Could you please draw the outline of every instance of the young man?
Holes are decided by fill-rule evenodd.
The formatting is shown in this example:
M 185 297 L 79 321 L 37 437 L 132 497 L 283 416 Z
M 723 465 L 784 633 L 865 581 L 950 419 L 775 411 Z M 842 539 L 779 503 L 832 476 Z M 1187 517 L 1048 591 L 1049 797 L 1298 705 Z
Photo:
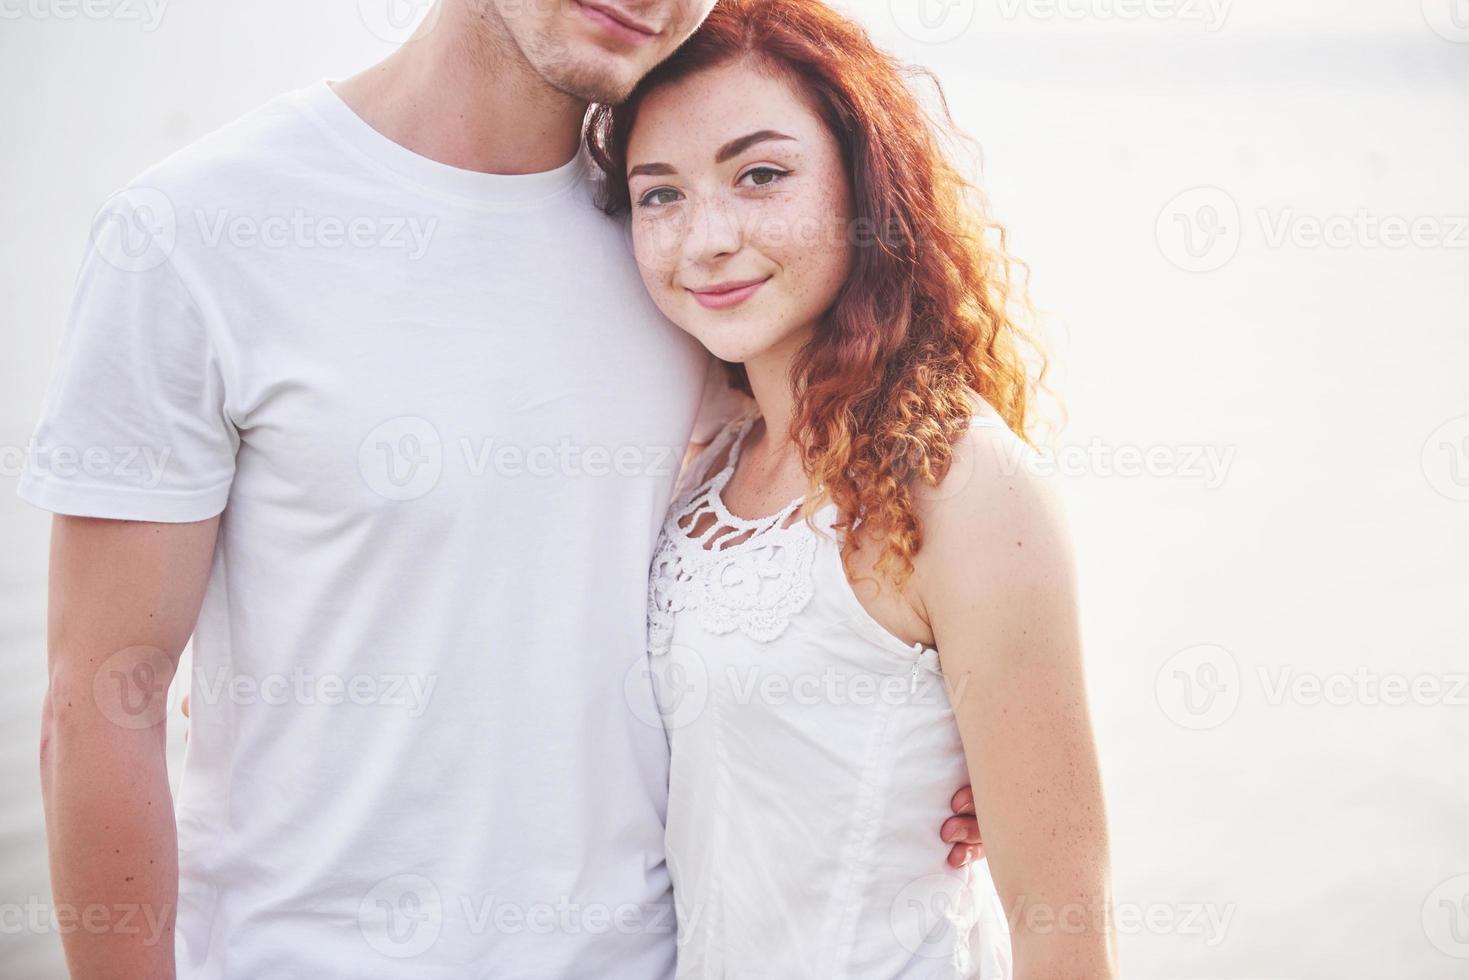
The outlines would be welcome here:
M 154 167 L 114 199 L 96 228 L 20 494 L 54 513 L 48 689 L 41 760 L 57 906 L 132 909 L 133 928 L 70 929 L 65 949 L 73 977 L 667 977 L 674 967 L 674 913 L 661 842 L 668 755 L 644 661 L 647 560 L 700 404 L 707 357 L 646 299 L 621 229 L 594 209 L 578 132 L 588 101 L 618 99 L 697 27 L 713 0 L 442 0 L 411 43 L 361 76 L 283 96 Z M 175 823 L 163 758 L 166 691 L 189 636 L 194 635 L 193 722 Z M 979 838 L 972 816 L 944 824 L 959 861 Z

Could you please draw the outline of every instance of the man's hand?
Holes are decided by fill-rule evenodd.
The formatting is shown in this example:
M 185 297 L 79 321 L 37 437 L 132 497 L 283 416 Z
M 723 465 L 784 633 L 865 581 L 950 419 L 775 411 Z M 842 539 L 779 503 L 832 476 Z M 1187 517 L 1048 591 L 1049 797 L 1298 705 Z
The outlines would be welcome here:
M 966 784 L 951 799 L 951 808 L 956 815 L 945 820 L 940 829 L 941 838 L 953 845 L 947 860 L 950 867 L 959 868 L 983 857 L 983 845 L 975 809 L 972 787 Z

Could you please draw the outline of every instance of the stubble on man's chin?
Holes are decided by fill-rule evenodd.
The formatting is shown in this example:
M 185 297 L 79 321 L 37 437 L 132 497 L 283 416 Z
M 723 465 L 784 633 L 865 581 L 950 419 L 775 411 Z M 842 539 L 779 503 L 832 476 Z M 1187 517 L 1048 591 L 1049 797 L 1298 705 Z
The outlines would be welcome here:
M 493 0 L 461 0 L 469 17 L 470 30 L 465 38 L 467 53 L 493 74 L 514 79 L 518 72 L 504 70 L 510 63 L 517 62 L 523 69 L 563 95 L 588 103 L 620 103 L 630 95 L 637 81 L 623 78 L 621 74 L 604 66 L 579 60 L 564 37 L 554 30 L 538 35 L 522 44 L 495 8 Z
M 590 67 L 582 66 L 563 73 L 559 79 L 546 79 L 561 91 L 587 103 L 619 104 L 626 100 L 636 84 L 609 77 L 608 73 Z

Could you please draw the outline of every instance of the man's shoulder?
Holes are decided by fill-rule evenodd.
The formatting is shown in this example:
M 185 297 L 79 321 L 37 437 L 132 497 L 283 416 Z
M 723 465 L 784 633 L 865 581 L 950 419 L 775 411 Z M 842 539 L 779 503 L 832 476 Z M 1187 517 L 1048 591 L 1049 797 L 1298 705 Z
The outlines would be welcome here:
M 184 146 L 145 169 L 126 184 L 123 190 L 130 196 L 145 195 L 160 198 L 175 208 L 215 206 L 259 194 L 292 170 L 291 160 L 319 135 L 301 103 L 301 92 L 285 92 Z

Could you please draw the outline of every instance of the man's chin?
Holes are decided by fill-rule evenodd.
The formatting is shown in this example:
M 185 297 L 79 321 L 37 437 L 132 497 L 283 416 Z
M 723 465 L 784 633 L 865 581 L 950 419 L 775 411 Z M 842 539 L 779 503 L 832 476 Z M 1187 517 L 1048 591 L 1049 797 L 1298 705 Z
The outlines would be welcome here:
M 590 59 L 585 64 L 558 66 L 558 71 L 543 73 L 543 78 L 559 91 L 587 102 L 618 104 L 624 101 L 635 87 L 638 75 L 632 66 L 608 64 L 616 59 L 607 55 L 597 63 Z

